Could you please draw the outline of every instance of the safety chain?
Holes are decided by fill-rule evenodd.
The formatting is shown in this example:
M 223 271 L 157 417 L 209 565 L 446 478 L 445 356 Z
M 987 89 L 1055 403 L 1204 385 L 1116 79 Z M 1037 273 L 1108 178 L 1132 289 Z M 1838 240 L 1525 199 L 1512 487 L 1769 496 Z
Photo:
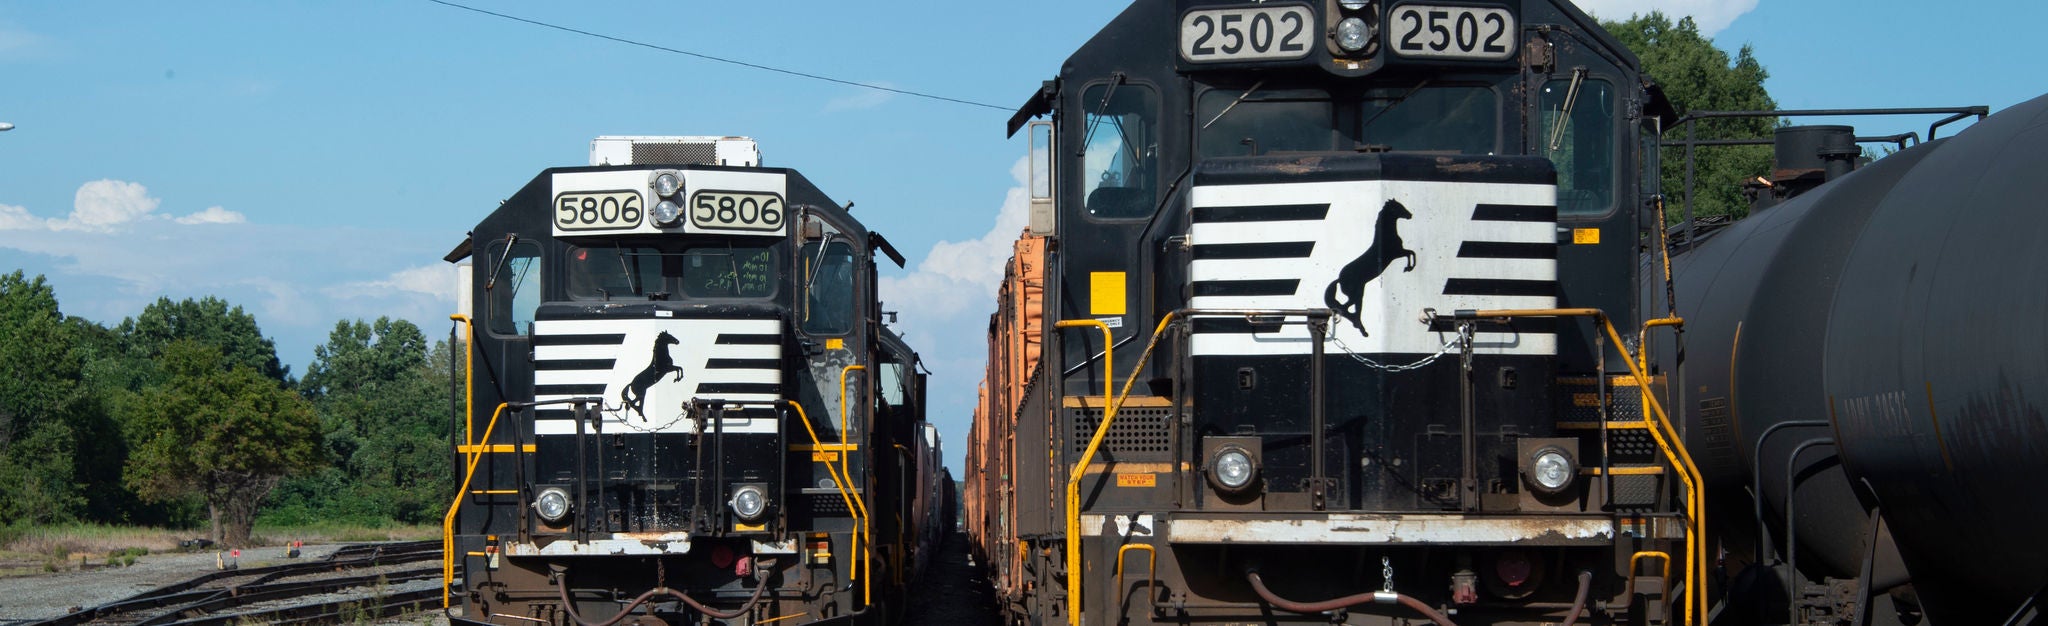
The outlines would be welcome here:
M 1382 556 L 1383 576 L 1383 583 L 1382 592 L 1389 593 L 1394 593 L 1393 579 L 1394 571 L 1391 565 L 1390 557 L 1386 556 Z
M 1337 325 L 1333 324 L 1327 338 L 1354 360 L 1372 369 L 1395 373 L 1417 370 L 1427 366 L 1457 348 L 1461 343 L 1461 337 L 1455 337 L 1448 341 L 1435 353 L 1411 363 L 1394 365 L 1380 363 L 1364 356 L 1344 343 L 1334 331 Z

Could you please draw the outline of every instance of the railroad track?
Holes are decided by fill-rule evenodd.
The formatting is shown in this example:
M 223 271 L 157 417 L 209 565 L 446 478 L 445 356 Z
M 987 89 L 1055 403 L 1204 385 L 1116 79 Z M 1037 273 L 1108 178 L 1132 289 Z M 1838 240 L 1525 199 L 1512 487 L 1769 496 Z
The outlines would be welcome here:
M 32 626 L 71 626 L 92 625 L 153 626 L 251 623 L 318 624 L 349 622 L 392 616 L 425 609 L 430 600 L 438 596 L 440 541 L 344 545 L 324 559 L 264 567 L 213 572 L 149 590 L 125 599 L 28 624 Z

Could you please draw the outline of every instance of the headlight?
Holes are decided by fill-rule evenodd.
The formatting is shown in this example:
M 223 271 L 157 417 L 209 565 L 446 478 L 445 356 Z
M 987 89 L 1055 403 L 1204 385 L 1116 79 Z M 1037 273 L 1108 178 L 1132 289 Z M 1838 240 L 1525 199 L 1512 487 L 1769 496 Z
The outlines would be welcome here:
M 1366 8 L 1370 5 L 1370 0 L 1339 0 L 1340 7 L 1348 11 L 1355 11 Z
M 751 522 L 759 521 L 762 517 L 766 510 L 767 500 L 765 489 L 760 486 L 751 484 L 735 487 L 729 505 L 735 513 L 743 520 Z
M 653 182 L 653 187 L 659 197 L 667 198 L 676 195 L 681 189 L 682 184 L 679 176 L 672 172 L 662 172 L 656 176 Z
M 1373 27 L 1360 17 L 1348 17 L 1338 23 L 1336 41 L 1339 48 L 1350 53 L 1357 53 L 1364 49 L 1375 35 Z
M 570 511 L 570 502 L 567 492 L 561 488 L 551 487 L 542 490 L 532 505 L 541 518 L 550 523 L 560 522 Z
M 1528 475 L 1529 480 L 1538 490 L 1549 493 L 1557 493 L 1569 486 L 1575 477 L 1576 471 L 1575 463 L 1564 450 L 1554 447 L 1545 447 L 1537 450 L 1531 458 Z
M 651 215 L 656 225 L 664 227 L 674 226 L 680 218 L 682 211 L 681 206 L 668 200 L 662 200 L 651 210 Z
M 1211 475 L 1219 486 L 1227 491 L 1241 491 L 1251 484 L 1256 474 L 1256 467 L 1249 453 L 1241 448 L 1231 446 L 1219 450 L 1211 461 Z

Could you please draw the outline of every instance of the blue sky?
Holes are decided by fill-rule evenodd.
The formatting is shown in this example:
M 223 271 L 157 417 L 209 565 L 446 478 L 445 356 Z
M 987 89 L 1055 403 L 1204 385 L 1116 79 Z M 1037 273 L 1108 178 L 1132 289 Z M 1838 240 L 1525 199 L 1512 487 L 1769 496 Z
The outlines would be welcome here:
M 1002 136 L 1012 109 L 1123 5 L 1099 0 L 1030 2 L 778 3 L 475 1 L 495 11 L 676 48 L 997 105 L 999 110 L 876 92 L 721 64 L 507 21 L 418 0 L 342 2 L 15 2 L 0 3 L 0 120 L 19 126 L 0 135 L 0 269 L 49 275 L 66 313 L 113 324 L 157 298 L 217 295 L 251 310 L 297 373 L 337 320 L 384 315 L 413 319 L 434 334 L 446 333 L 452 277 L 440 258 L 483 215 L 545 167 L 585 163 L 590 138 L 604 134 L 739 134 L 758 138 L 768 164 L 798 168 L 910 256 L 909 270 L 889 271 L 883 295 L 934 372 L 933 404 L 957 468 L 974 400 L 989 302 L 1008 244 L 1022 224 L 1017 164 L 1026 147 Z M 1939 9 L 1905 1 L 1600 0 L 1587 3 L 1598 16 L 1619 17 L 1651 7 L 1694 15 L 1725 49 L 1750 43 L 1773 76 L 1767 86 L 1783 107 L 1990 105 L 2000 109 L 2048 90 L 2048 75 L 2028 53 L 2048 3 L 1984 2 Z M 1867 135 L 1926 129 L 1920 120 L 1857 120 Z

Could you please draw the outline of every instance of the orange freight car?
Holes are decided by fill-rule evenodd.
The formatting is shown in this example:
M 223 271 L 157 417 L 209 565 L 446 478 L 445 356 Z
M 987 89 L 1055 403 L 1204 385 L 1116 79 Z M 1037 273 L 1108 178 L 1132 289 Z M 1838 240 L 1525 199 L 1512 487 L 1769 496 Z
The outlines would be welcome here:
M 968 444 L 968 473 L 964 497 L 968 514 L 968 530 L 979 560 L 989 564 L 993 579 L 1004 598 L 1028 593 L 1034 585 L 1028 582 L 1015 540 L 1019 529 L 1045 523 L 1042 519 L 1025 520 L 1016 499 L 1019 479 L 1032 475 L 1038 483 L 1048 479 L 1045 459 L 1019 458 L 1019 437 L 1037 437 L 1044 442 L 1048 429 L 1046 424 L 1019 424 L 1018 419 L 1028 393 L 1027 386 L 1039 362 L 1042 344 L 1044 237 L 1021 235 L 1015 243 L 998 296 L 998 307 L 989 325 L 987 367 Z M 1033 484 L 1021 493 L 1044 493 L 1047 485 Z M 1024 506 L 1035 517 L 1043 517 L 1045 506 Z M 1044 446 L 1027 446 L 1026 450 L 1037 450 L 1042 458 Z

